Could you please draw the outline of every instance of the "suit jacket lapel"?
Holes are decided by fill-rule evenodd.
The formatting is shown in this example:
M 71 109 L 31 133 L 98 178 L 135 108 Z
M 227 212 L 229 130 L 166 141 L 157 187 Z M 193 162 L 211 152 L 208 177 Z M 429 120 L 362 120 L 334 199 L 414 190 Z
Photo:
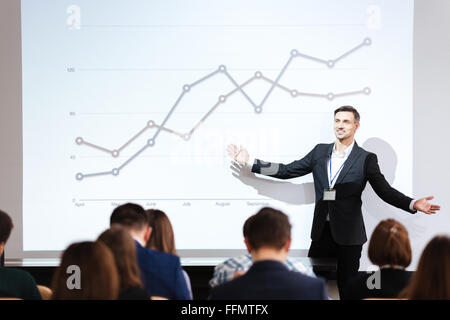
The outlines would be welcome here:
M 323 155 L 323 157 L 320 162 L 320 169 L 319 167 L 320 172 L 320 176 L 323 188 L 328 188 L 329 186 L 328 167 L 327 168 L 329 157 L 331 154 L 334 144 L 334 142 L 327 147 L 326 154 Z
M 362 154 L 361 150 L 355 140 L 355 143 L 351 152 L 345 163 L 343 168 L 338 177 L 335 184 L 339 184 L 348 172 L 349 170 L 353 165 L 359 159 Z

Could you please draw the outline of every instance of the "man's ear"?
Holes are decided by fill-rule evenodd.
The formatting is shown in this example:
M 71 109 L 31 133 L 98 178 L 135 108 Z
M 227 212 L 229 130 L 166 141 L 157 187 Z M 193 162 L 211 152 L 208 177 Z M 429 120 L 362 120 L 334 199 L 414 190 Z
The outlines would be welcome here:
M 152 231 L 152 227 L 148 226 L 145 231 L 144 238 L 145 243 L 147 243 L 149 241 Z
M 286 243 L 283 248 L 286 253 L 289 251 L 291 244 L 291 239 L 290 237 Z
M 246 246 L 248 253 L 251 253 L 252 249 L 248 239 L 246 236 L 244 239 L 244 242 Z
M 3 254 L 5 246 L 5 242 L 0 242 L 0 256 Z

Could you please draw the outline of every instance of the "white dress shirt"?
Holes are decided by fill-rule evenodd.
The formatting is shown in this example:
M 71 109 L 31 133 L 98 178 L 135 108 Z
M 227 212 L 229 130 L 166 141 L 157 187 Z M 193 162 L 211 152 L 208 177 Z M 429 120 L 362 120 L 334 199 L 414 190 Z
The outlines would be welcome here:
M 336 143 L 333 147 L 332 151 L 331 158 L 328 159 L 327 164 L 327 168 L 328 180 L 330 189 L 334 188 L 336 181 L 337 180 L 345 162 L 348 158 L 352 150 L 354 145 L 354 140 L 344 151 L 342 154 L 338 154 L 336 147 Z M 329 221 L 329 212 L 327 215 L 327 221 Z M 331 160 L 331 166 L 329 165 Z M 331 173 L 329 172 L 331 168 Z
M 337 150 L 336 149 L 336 143 L 333 147 L 332 151 L 331 158 L 328 159 L 327 163 L 327 167 L 328 179 L 330 187 L 333 188 L 346 160 L 347 160 L 352 150 L 354 145 L 354 140 L 344 151 L 342 154 L 338 154 Z M 330 171 L 330 159 L 331 161 L 331 174 Z M 330 180 L 330 179 L 333 179 L 332 184 Z

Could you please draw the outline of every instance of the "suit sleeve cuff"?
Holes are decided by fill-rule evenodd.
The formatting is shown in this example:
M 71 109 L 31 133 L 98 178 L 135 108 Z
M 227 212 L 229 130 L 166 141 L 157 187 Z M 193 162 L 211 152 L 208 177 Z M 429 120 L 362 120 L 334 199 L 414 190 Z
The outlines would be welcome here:
M 414 212 L 414 213 L 418 211 L 414 209 L 414 205 L 417 200 L 418 199 L 413 199 L 410 203 L 409 207 L 410 211 Z
M 252 157 L 250 157 L 248 162 L 247 164 L 247 168 L 251 171 L 256 159 Z

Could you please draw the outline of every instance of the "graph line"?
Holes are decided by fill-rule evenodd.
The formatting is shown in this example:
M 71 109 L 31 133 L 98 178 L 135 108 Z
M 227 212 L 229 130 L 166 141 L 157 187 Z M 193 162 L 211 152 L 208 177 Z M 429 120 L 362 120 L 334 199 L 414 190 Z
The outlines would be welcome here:
M 294 56 L 292 54 L 291 56 L 285 65 L 280 72 L 276 79 L 272 85 L 269 90 L 264 97 L 260 105 L 255 110 L 255 112 L 259 113 L 262 112 L 262 108 L 266 101 L 276 85 L 277 85 L 280 79 L 286 70 L 292 60 Z
M 153 120 L 149 120 L 144 128 L 142 129 L 122 146 L 117 149 L 111 150 L 86 141 L 79 136 L 76 140 L 76 144 L 84 144 L 88 146 L 110 154 L 114 157 L 119 156 L 119 153 L 133 141 L 143 134 L 150 128 L 161 128 L 161 130 L 178 136 L 188 141 L 194 132 L 217 108 L 222 102 L 218 101 L 199 121 L 188 133 L 182 133 L 160 125 L 156 124 Z M 361 94 L 370 94 L 370 88 L 367 87 L 361 90 L 348 92 L 336 93 L 318 93 L 302 92 L 294 89 L 290 89 L 280 84 L 276 84 L 277 87 L 289 93 L 294 97 L 301 96 L 317 97 L 332 100 L 335 98 L 345 96 Z M 276 82 L 262 75 L 262 73 L 258 71 L 258 75 L 251 78 L 239 86 L 242 88 L 257 79 L 262 79 L 272 84 Z M 239 90 L 236 88 L 223 96 L 227 98 Z
M 78 172 L 75 176 L 77 180 L 82 180 L 85 178 L 106 175 L 112 175 L 117 176 L 121 170 L 136 158 L 149 147 L 153 147 L 160 132 L 163 131 L 176 135 L 187 141 L 198 128 L 221 104 L 225 103 L 228 97 L 239 91 L 254 108 L 255 113 L 261 113 L 264 105 L 275 87 L 287 92 L 294 98 L 300 96 L 323 98 L 330 100 L 345 96 L 363 94 L 367 95 L 371 93 L 371 88 L 366 87 L 361 90 L 337 93 L 318 93 L 304 92 L 294 89 L 290 89 L 280 84 L 280 80 L 294 58 L 299 57 L 319 63 L 324 64 L 330 68 L 334 67 L 336 63 L 365 46 L 369 46 L 372 42 L 370 38 L 365 38 L 363 42 L 333 60 L 326 60 L 304 54 L 296 50 L 291 50 L 289 59 L 283 66 L 275 80 L 265 77 L 260 71 L 256 71 L 252 77 L 239 85 L 231 75 L 229 74 L 225 65 L 220 65 L 218 69 L 197 80 L 190 84 L 186 84 L 182 87 L 182 91 L 178 98 L 165 117 L 161 124 L 157 124 L 152 120 L 147 121 L 146 126 L 139 131 L 130 139 L 117 149 L 111 150 L 84 140 L 82 137 L 76 137 L 75 142 L 79 145 L 84 145 L 110 154 L 114 157 L 118 157 L 122 151 L 140 136 L 150 129 L 157 128 L 152 138 L 148 139 L 145 145 L 118 167 L 108 171 L 86 174 Z M 218 100 L 214 105 L 188 133 L 181 133 L 165 127 L 165 125 L 185 95 L 194 87 L 220 73 L 223 73 L 236 88 L 223 95 L 219 96 Z M 261 79 L 271 84 L 270 88 L 265 95 L 259 105 L 254 102 L 249 95 L 245 92 L 244 87 L 257 79 Z

